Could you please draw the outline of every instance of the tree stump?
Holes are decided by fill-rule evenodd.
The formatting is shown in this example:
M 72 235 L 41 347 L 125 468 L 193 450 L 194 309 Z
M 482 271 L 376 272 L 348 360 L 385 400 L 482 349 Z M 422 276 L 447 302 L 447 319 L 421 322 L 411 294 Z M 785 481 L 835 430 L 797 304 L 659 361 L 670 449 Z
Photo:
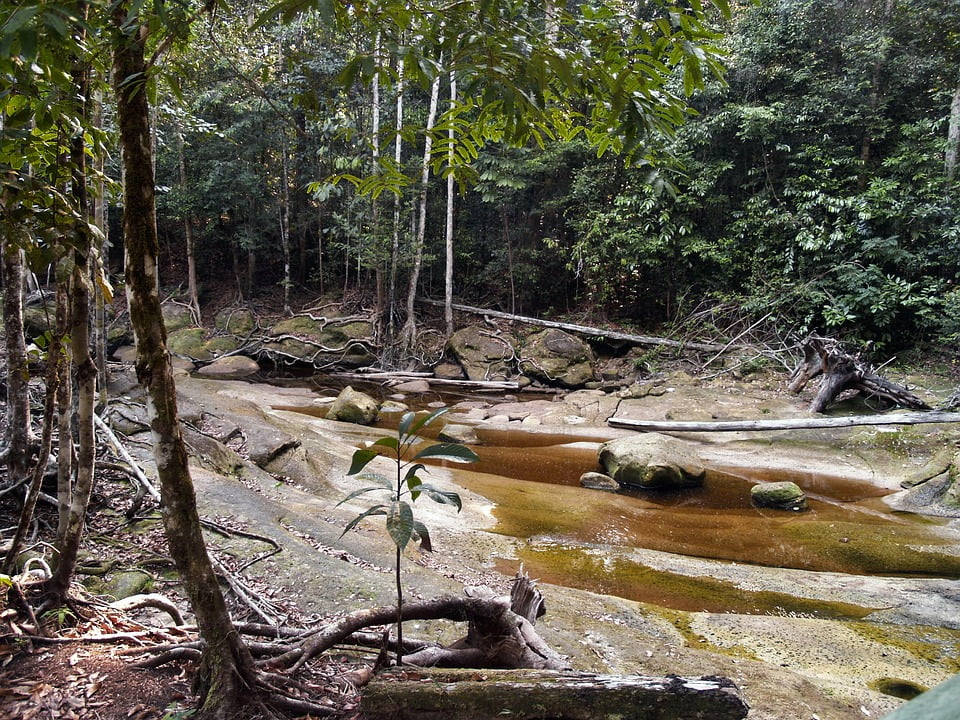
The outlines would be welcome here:
M 749 707 L 736 685 L 729 679 L 717 677 L 658 677 L 606 675 L 578 672 L 514 670 L 422 670 L 393 670 L 378 677 L 365 689 L 360 708 L 368 720 L 501 720 L 506 717 L 516 720 L 675 720 L 708 717 L 712 720 L 738 720 L 747 716 Z
M 843 391 L 853 389 L 870 398 L 878 398 L 895 406 L 921 410 L 930 410 L 929 406 L 906 388 L 891 382 L 876 374 L 875 370 L 858 355 L 852 355 L 844 351 L 840 343 L 834 339 L 810 335 L 803 341 L 804 359 L 793 372 L 788 388 L 794 394 L 799 393 L 810 380 L 820 375 L 824 376 L 817 394 L 811 405 L 811 412 L 822 413 Z

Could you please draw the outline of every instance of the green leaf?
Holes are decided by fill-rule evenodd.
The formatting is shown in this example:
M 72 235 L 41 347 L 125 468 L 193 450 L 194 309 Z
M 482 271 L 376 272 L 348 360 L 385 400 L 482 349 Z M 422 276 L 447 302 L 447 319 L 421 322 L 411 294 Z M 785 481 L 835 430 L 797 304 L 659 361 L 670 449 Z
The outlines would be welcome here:
M 462 445 L 455 443 L 438 443 L 427 447 L 417 452 L 413 459 L 430 458 L 449 460 L 455 462 L 470 463 L 478 461 L 479 457 L 470 449 Z
M 371 461 L 378 456 L 377 452 L 369 448 L 362 448 L 354 452 L 350 468 L 347 473 L 349 475 L 354 475 L 358 473 Z
M 456 492 L 442 490 L 432 485 L 424 483 L 420 485 L 418 489 L 437 503 L 452 505 L 456 507 L 459 513 L 462 509 L 462 500 Z
M 388 436 L 381 438 L 374 442 L 373 445 L 386 447 L 396 452 L 399 446 L 398 438 L 391 436 Z
M 387 529 L 390 535 L 398 549 L 403 550 L 410 539 L 412 535 L 414 522 L 413 512 L 411 506 L 404 501 L 398 501 L 391 504 L 386 520 Z
M 369 486 L 353 491 L 338 502 L 336 506 L 342 505 L 359 496 L 372 492 L 381 491 L 381 492 L 385 491 L 390 492 L 391 488 L 389 482 L 387 482 L 386 486 L 382 485 L 373 486 Z
M 401 438 L 407 436 L 410 432 L 411 425 L 416 417 L 416 412 L 409 411 L 402 414 L 398 427 L 398 434 Z
M 430 424 L 442 415 L 449 411 L 449 408 L 443 407 L 435 410 L 429 414 L 423 417 L 413 425 L 410 431 L 417 434 L 422 428 Z
M 431 552 L 433 551 L 432 544 L 427 527 L 421 521 L 414 521 L 413 530 L 414 538 L 420 542 L 420 548 L 422 551 Z
M 369 517 L 387 515 L 387 513 L 385 509 L 387 506 L 383 504 L 378 504 L 366 510 L 351 520 L 347 525 L 341 534 L 341 538 L 348 532 L 356 527 L 360 522 Z

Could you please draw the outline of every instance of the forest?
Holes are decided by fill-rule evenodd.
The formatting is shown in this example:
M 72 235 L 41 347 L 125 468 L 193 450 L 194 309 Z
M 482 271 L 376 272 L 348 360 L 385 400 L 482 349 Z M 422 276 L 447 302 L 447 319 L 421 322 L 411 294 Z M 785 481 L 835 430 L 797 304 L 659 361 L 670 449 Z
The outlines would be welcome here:
M 424 322 L 452 334 L 454 304 L 669 337 L 730 339 L 737 328 L 761 327 L 780 338 L 822 333 L 874 351 L 932 356 L 955 365 L 960 326 L 960 6 L 935 0 L 667 0 L 567 3 L 496 0 L 423 3 L 316 0 L 15 0 L 0 7 L 0 228 L 3 240 L 5 395 L 2 496 L 23 490 L 23 511 L 0 576 L 10 578 L 36 502 L 53 443 L 59 442 L 57 560 L 44 589 L 43 608 L 67 604 L 93 485 L 97 391 L 102 391 L 109 317 L 126 311 L 137 341 L 137 379 L 147 393 L 166 535 L 205 643 L 198 718 L 235 717 L 250 697 L 271 698 L 271 687 L 233 627 L 205 552 L 175 400 L 176 394 L 160 299 L 177 296 L 203 324 L 230 303 L 287 316 L 322 297 L 372 313 L 382 370 L 413 368 Z M 25 299 L 46 291 L 55 296 L 43 335 L 24 335 Z M 45 393 L 40 402 L 30 400 L 30 378 L 42 356 Z

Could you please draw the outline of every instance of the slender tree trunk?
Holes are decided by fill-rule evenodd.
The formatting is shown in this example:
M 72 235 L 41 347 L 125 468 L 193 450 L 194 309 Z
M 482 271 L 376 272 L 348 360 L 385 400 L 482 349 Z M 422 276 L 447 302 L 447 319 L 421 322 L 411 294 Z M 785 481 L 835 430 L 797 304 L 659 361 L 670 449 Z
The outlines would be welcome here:
M 74 446 L 72 432 L 73 427 L 72 420 L 73 394 L 71 382 L 64 381 L 59 384 L 57 390 L 58 440 L 57 484 L 58 494 L 58 525 L 56 541 L 58 547 L 64 545 L 68 531 L 70 518 L 70 509 L 73 503 Z M 69 321 L 69 291 L 68 278 L 58 279 L 57 286 L 57 326 L 65 331 Z M 61 377 L 65 379 L 72 377 L 72 358 L 68 347 L 64 347 L 64 356 L 62 360 Z
M 415 242 L 413 262 L 409 279 L 406 306 L 406 320 L 402 333 L 402 346 L 406 349 L 412 348 L 416 342 L 417 334 L 415 303 L 422 263 L 425 240 L 430 162 L 432 146 L 432 133 L 436 116 L 439 96 L 440 76 L 438 75 L 432 86 L 427 122 L 421 178 L 421 186 L 419 202 L 419 217 Z
M 380 173 L 380 133 L 381 111 L 380 85 L 381 53 L 381 36 L 378 32 L 375 40 L 374 51 L 375 72 L 372 83 L 371 134 L 371 173 L 375 175 Z M 376 306 L 375 315 L 378 324 L 377 332 L 382 334 L 383 324 L 382 319 L 386 307 L 385 298 L 384 258 L 381 246 L 381 236 L 379 230 L 379 200 L 375 197 L 372 201 L 371 217 L 373 230 L 376 241 Z
M 148 414 L 161 490 L 164 525 L 171 555 L 175 561 L 205 643 L 198 684 L 201 696 L 200 718 L 222 720 L 240 716 L 255 687 L 256 677 L 251 655 L 234 628 L 204 543 L 186 449 L 178 421 L 177 400 L 170 355 L 167 349 L 157 278 L 158 243 L 150 138 L 149 112 L 144 78 L 148 75 L 144 55 L 147 27 L 127 15 L 128 2 L 119 2 L 115 11 L 114 84 L 120 137 L 124 192 L 123 232 L 124 236 L 126 287 L 131 321 L 137 344 L 136 376 L 146 390 Z
M 51 336 L 51 342 L 47 349 L 46 390 L 43 421 L 39 453 L 33 469 L 30 485 L 22 507 L 17 527 L 9 550 L 0 569 L 5 575 L 12 575 L 16 573 L 17 560 L 33 518 L 52 445 L 52 432 L 58 388 L 60 383 L 64 354 L 61 340 L 66 318 L 58 311 L 58 321 L 57 326 Z
M 71 192 L 74 205 L 81 219 L 76 223 L 73 238 L 69 309 L 69 332 L 74 382 L 76 389 L 75 428 L 77 443 L 77 456 L 75 485 L 71 494 L 66 528 L 59 541 L 55 570 L 50 586 L 51 592 L 62 597 L 67 595 L 76 565 L 83 534 L 87 509 L 94 484 L 95 455 L 96 447 L 93 417 L 96 394 L 97 369 L 90 352 L 90 327 L 91 287 L 90 256 L 92 249 L 90 228 L 87 220 L 86 161 L 85 144 L 82 133 L 77 133 L 71 141 L 70 151 L 71 171 Z M 79 64 L 72 76 L 82 104 L 80 116 L 86 116 L 89 102 L 89 70 L 86 64 Z
M 96 191 L 93 200 L 93 220 L 102 235 L 101 245 L 95 256 L 97 265 L 95 272 L 102 273 L 104 280 L 109 274 L 108 254 L 109 250 L 106 191 L 104 177 L 105 158 L 103 153 L 98 153 L 95 160 L 96 166 Z M 108 383 L 107 366 L 106 362 L 107 350 L 106 312 L 104 290 L 99 283 L 95 283 L 95 296 L 94 343 L 100 390 L 99 402 L 104 405 L 107 401 L 106 388 Z M 94 92 L 92 120 L 95 127 L 103 129 L 103 101 L 102 90 L 98 89 Z
M 279 226 L 284 264 L 283 293 L 283 313 L 288 316 L 293 315 L 290 303 L 290 289 L 292 284 L 291 265 L 291 253 L 289 233 L 289 207 L 290 203 L 289 190 L 289 180 L 288 155 L 285 134 L 281 139 L 282 146 L 281 153 L 281 182 Z
M 389 341 L 391 345 L 395 337 L 396 301 L 396 292 L 399 257 L 401 208 L 402 196 L 398 193 L 394 198 L 394 210 L 392 243 L 390 263 L 389 293 L 388 304 L 388 331 Z M 404 84 L 403 65 L 401 60 L 398 69 L 398 77 L 396 91 L 396 133 L 394 157 L 395 166 L 399 170 L 402 160 L 402 139 L 401 132 L 403 124 L 403 102 Z
M 22 251 L 19 244 L 12 238 L 4 238 L 2 259 L 4 300 L 3 315 L 7 369 L 7 443 L 9 448 L 7 480 L 8 485 L 14 485 L 26 480 L 34 438 L 32 430 L 30 405 L 28 393 L 29 376 L 23 327 L 23 294 L 25 266 Z M 8 203 L 11 199 L 3 197 L 0 202 Z
M 188 283 L 188 302 L 194 316 L 194 320 L 199 326 L 201 323 L 201 314 L 199 305 L 194 240 L 192 224 L 189 208 L 183 208 L 183 214 L 184 233 L 186 248 Z M 185 191 L 188 184 L 185 155 L 185 143 L 182 129 L 178 123 L 177 132 L 178 168 L 180 185 Z
M 445 283 L 444 306 L 445 334 L 448 340 L 453 333 L 453 288 L 454 266 L 454 180 L 453 169 L 455 132 L 452 125 L 448 132 L 450 146 L 448 152 L 447 201 L 445 236 Z M 457 99 L 457 87 L 455 73 L 450 71 L 450 97 L 451 109 L 455 106 Z
M 955 89 L 950 111 L 947 142 L 945 157 L 945 174 L 948 180 L 952 180 L 956 179 L 957 173 L 958 155 L 960 155 L 960 85 Z

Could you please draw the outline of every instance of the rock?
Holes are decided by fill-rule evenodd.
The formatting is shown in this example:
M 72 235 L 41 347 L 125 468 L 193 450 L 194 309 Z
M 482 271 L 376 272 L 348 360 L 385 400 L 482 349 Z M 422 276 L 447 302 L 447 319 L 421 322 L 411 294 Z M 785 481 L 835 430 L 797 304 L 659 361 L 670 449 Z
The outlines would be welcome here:
M 585 488 L 610 492 L 617 492 L 621 489 L 619 483 L 611 477 L 603 473 L 595 472 L 588 472 L 581 475 L 580 480 L 580 485 Z
M 104 582 L 99 591 L 101 594 L 108 595 L 117 600 L 151 591 L 153 584 L 153 578 L 147 571 L 134 569 L 115 573 L 110 579 Z
M 398 400 L 385 400 L 380 407 L 380 413 L 401 413 L 409 410 L 409 406 L 406 404 Z
M 368 348 L 373 334 L 372 323 L 360 320 L 329 318 L 315 318 L 308 316 L 294 316 L 278 323 L 267 332 L 275 339 L 264 344 L 262 349 L 269 355 L 277 355 L 284 359 L 292 359 L 314 365 L 334 363 L 344 367 L 359 367 L 372 364 L 376 359 Z
M 550 384 L 556 384 L 571 388 L 580 387 L 595 379 L 594 364 L 595 359 L 589 344 L 580 338 L 556 328 L 550 328 L 528 335 L 523 345 L 520 369 L 526 375 Z
M 136 347 L 131 345 L 123 345 L 114 350 L 112 355 L 115 360 L 124 363 L 133 363 L 136 361 L 137 353 Z
M 220 358 L 196 371 L 198 375 L 215 379 L 238 379 L 253 375 L 260 371 L 258 363 L 251 358 L 239 355 Z
M 163 303 L 161 308 L 165 326 L 168 333 L 172 333 L 183 329 L 195 327 L 195 321 L 191 309 L 185 304 L 167 301 Z
M 701 486 L 703 482 L 706 470 L 688 444 L 672 437 L 655 433 L 646 434 L 615 439 L 602 444 L 599 451 L 599 462 L 609 475 L 621 486 L 645 489 L 676 489 Z
M 470 380 L 504 380 L 513 375 L 511 365 L 515 356 L 515 350 L 508 338 L 501 337 L 479 326 L 469 326 L 454 333 L 448 342 L 448 348 L 457 360 Z
M 341 392 L 328 411 L 326 417 L 328 419 L 364 425 L 369 425 L 375 422 L 379 411 L 377 402 L 369 395 L 355 390 L 348 385 Z
M 185 328 L 168 333 L 167 344 L 170 354 L 184 356 L 202 361 L 213 359 L 213 353 L 205 347 L 205 330 L 201 328 Z
M 460 365 L 452 362 L 441 362 L 433 368 L 434 376 L 440 379 L 459 380 L 464 379 L 464 372 Z
M 215 317 L 215 327 L 220 330 L 227 333 L 238 336 L 246 336 L 254 329 L 256 322 L 254 315 L 248 308 L 242 307 L 232 307 L 221 310 Z
M 807 499 L 800 487 L 791 481 L 781 481 L 779 482 L 764 482 L 758 483 L 751 488 L 751 501 L 754 506 L 796 511 L 808 510 Z
M 398 383 L 393 389 L 403 393 L 425 393 L 430 391 L 430 386 L 427 380 L 416 379 Z
M 480 442 L 474 427 L 467 425 L 450 423 L 444 426 L 437 435 L 440 441 L 465 444 L 477 444 Z

